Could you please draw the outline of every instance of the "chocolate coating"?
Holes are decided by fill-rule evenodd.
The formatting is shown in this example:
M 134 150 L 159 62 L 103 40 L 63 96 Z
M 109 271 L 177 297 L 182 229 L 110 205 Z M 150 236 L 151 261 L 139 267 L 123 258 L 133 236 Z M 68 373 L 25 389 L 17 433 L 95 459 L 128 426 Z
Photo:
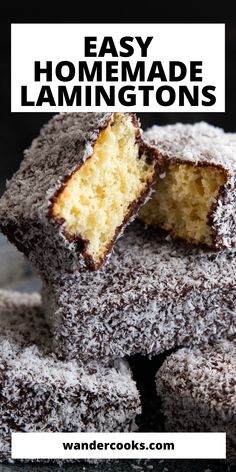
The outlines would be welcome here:
M 206 253 L 200 249 L 187 247 L 182 244 L 169 241 L 157 236 L 156 230 L 142 228 L 141 224 L 135 223 L 128 228 L 124 238 L 119 239 L 106 267 L 94 273 L 69 274 L 63 273 L 52 274 L 50 284 L 44 284 L 43 300 L 54 338 L 54 348 L 59 356 L 69 358 L 78 356 L 85 360 L 96 358 L 101 359 L 109 359 L 137 353 L 155 355 L 177 346 L 190 346 L 229 337 L 236 333 L 236 267 L 235 250 L 224 253 Z
M 30 295 L 4 291 L 0 291 L 0 432 L 0 461 L 10 458 L 10 433 L 16 431 L 30 432 L 37 431 L 51 432 L 102 431 L 128 431 L 132 429 L 136 415 L 140 413 L 140 402 L 138 392 L 127 362 L 116 360 L 110 367 L 93 359 L 88 365 L 79 360 L 66 362 L 59 361 L 51 351 L 51 343 L 49 331 L 43 315 L 40 297 L 36 294 Z
M 181 349 L 167 357 L 156 376 L 156 382 L 157 392 L 162 401 L 162 410 L 165 417 L 166 431 L 193 431 L 198 432 L 210 431 L 227 432 L 229 458 L 234 457 L 236 460 L 236 383 L 235 379 L 236 367 L 236 339 L 230 342 L 218 343 L 216 345 L 190 349 Z
M 203 122 L 191 125 L 178 123 L 174 125 L 160 126 L 153 126 L 144 133 L 144 138 L 152 145 L 156 147 L 163 156 L 167 163 L 175 163 L 192 165 L 197 166 L 211 166 L 216 167 L 222 170 L 225 176 L 225 183 L 220 189 L 216 201 L 212 206 L 208 219 L 208 224 L 211 228 L 212 244 L 212 249 L 218 250 L 222 250 L 236 246 L 236 133 L 225 133 L 223 129 L 215 127 Z
M 64 222 L 52 217 L 52 207 L 53 203 L 66 184 L 69 178 L 92 156 L 94 147 L 101 131 L 113 120 L 113 113 L 63 113 L 54 117 L 47 125 L 43 127 L 39 136 L 32 143 L 31 147 L 25 151 L 23 160 L 19 169 L 7 184 L 7 189 L 0 201 L 0 229 L 31 261 L 46 278 L 52 269 L 56 270 L 95 269 L 94 263 L 86 254 L 86 246 L 87 242 L 78 235 L 68 237 L 64 228 Z M 136 138 L 141 152 L 153 161 L 159 154 L 149 145 L 142 140 L 139 122 L 135 115 L 131 113 L 132 122 L 136 129 Z M 123 222 L 117 230 L 113 239 L 108 246 L 104 259 L 111 250 L 123 227 L 138 210 L 138 208 L 148 194 L 149 188 L 140 197 L 140 202 L 134 202 L 128 210 Z

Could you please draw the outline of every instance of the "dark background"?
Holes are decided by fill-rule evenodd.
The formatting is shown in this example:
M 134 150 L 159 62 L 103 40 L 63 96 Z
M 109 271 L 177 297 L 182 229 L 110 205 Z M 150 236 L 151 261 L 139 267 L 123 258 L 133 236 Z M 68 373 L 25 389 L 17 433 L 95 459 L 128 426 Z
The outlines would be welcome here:
M 149 2 L 145 0 L 143 8 L 139 8 L 135 2 L 106 2 L 102 1 L 94 3 L 79 0 L 76 7 L 74 2 L 66 1 L 61 7 L 55 2 L 31 2 L 30 6 L 22 2 L 14 6 L 10 2 L 1 8 L 0 23 L 1 47 L 0 75 L 1 85 L 1 109 L 0 118 L 1 122 L 0 157 L 0 194 L 3 189 L 6 181 L 18 167 L 21 160 L 23 151 L 37 135 L 42 124 L 46 122 L 53 115 L 40 113 L 10 113 L 10 23 L 78 23 L 82 22 L 89 23 L 135 22 L 152 23 L 176 23 L 188 22 L 211 23 L 215 22 L 226 23 L 226 113 L 211 113 L 161 113 L 157 114 L 151 113 L 139 114 L 144 128 L 155 123 L 162 124 L 175 123 L 176 121 L 193 122 L 204 120 L 215 125 L 221 126 L 228 131 L 236 131 L 236 19 L 227 4 L 227 10 L 221 2 L 219 8 L 212 2 L 189 2 L 188 7 L 178 2 L 167 2 L 161 4 L 157 1 Z M 220 461 L 196 461 L 165 461 L 160 464 L 153 462 L 153 469 L 149 472 L 197 472 L 209 470 L 213 472 L 220 472 L 235 471 L 236 466 L 231 466 Z M 146 372 L 146 379 L 147 391 L 144 397 L 147 401 L 143 408 L 148 421 L 153 417 L 152 400 L 148 393 L 151 368 L 141 363 L 138 368 L 140 374 Z M 112 465 L 112 470 L 135 470 L 130 463 L 120 461 L 121 465 Z M 110 470 L 108 466 L 104 466 L 101 470 Z M 10 470 L 18 470 L 13 466 Z M 148 470 L 144 464 L 143 469 Z
M 127 1 L 125 6 L 121 3 L 117 4 L 100 1 L 95 4 L 83 3 L 83 9 L 76 13 L 74 5 L 70 2 L 66 2 L 67 7 L 60 11 L 58 5 L 53 9 L 42 3 L 26 8 L 21 1 L 19 6 L 9 7 L 5 6 L 0 18 L 1 34 L 1 60 L 0 64 L 1 90 L 2 95 L 1 104 L 0 177 L 0 193 L 2 192 L 6 178 L 9 178 L 18 167 L 21 160 L 23 150 L 30 145 L 32 139 L 36 137 L 42 124 L 46 122 L 53 115 L 42 113 L 10 113 L 10 23 L 45 22 L 132 22 L 212 22 L 226 22 L 226 113 L 144 113 L 140 115 L 143 128 L 155 123 L 160 124 L 175 123 L 176 121 L 189 122 L 204 120 L 215 125 L 222 126 L 225 130 L 236 131 L 236 124 L 235 120 L 236 106 L 236 20 L 229 10 L 226 16 L 221 5 L 220 12 L 217 12 L 216 7 L 212 8 L 208 14 L 206 10 L 206 1 L 203 8 L 199 2 L 195 5 L 191 2 L 190 11 L 186 10 L 178 3 L 178 10 L 174 13 L 172 1 L 165 7 L 158 2 L 145 2 L 145 9 L 139 10 L 134 4 L 130 11 L 127 11 Z

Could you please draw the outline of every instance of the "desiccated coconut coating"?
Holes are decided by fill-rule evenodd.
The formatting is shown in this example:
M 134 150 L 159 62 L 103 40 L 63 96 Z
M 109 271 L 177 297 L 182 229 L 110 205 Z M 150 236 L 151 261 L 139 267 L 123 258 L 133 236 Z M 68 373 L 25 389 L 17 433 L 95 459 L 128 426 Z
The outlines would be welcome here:
M 50 353 L 51 346 L 49 331 L 44 319 L 40 302 L 40 298 L 37 294 L 29 295 L 12 292 L 0 291 L 0 452 L 0 460 L 10 459 L 10 433 L 20 431 L 26 432 L 41 431 L 61 432 L 92 431 L 128 431 L 132 429 L 136 415 L 140 412 L 140 402 L 138 392 L 130 370 L 126 362 L 117 360 L 110 366 L 94 361 L 88 364 L 78 361 L 63 362 L 58 360 L 54 354 Z
M 167 357 L 156 376 L 156 382 L 157 392 L 162 401 L 162 411 L 165 417 L 166 431 L 210 431 L 227 432 L 229 453 L 236 458 L 236 338 L 230 342 L 218 343 L 213 346 L 196 347 L 191 349 L 183 348 Z
M 153 126 L 144 133 L 144 137 L 161 152 L 166 161 L 166 169 L 161 178 L 157 178 L 152 197 L 141 209 L 139 216 L 146 224 L 159 226 L 176 238 L 181 238 L 192 244 L 203 244 L 216 250 L 222 250 L 236 246 L 236 134 L 226 133 L 221 129 L 202 122 L 191 125 L 179 124 L 164 126 Z
M 46 125 L 27 151 L 19 169 L 7 185 L 7 189 L 0 202 L 0 228 L 19 249 L 26 254 L 38 269 L 46 276 L 52 268 L 72 271 L 79 268 L 97 269 L 102 265 L 123 227 L 136 212 L 141 203 L 145 200 L 160 164 L 159 154 L 142 140 L 139 123 L 133 113 L 64 113 L 56 116 Z
M 236 333 L 236 263 L 235 252 L 206 254 L 201 250 L 187 248 L 182 244 L 169 241 L 157 237 L 156 231 L 149 229 L 145 230 L 141 224 L 135 223 L 126 231 L 126 236 L 119 241 L 111 256 L 108 264 L 102 269 L 94 273 L 68 274 L 52 274 L 50 284 L 44 285 L 43 294 L 43 301 L 54 339 L 54 348 L 59 356 L 71 358 L 78 356 L 85 360 L 94 358 L 107 359 L 138 353 L 155 355 L 177 346 L 198 344 L 229 337 Z
M 235 155 L 236 145 L 236 133 L 227 133 L 222 129 L 211 125 L 205 122 L 201 122 L 193 124 L 186 124 L 178 123 L 173 125 L 159 126 L 155 125 L 144 132 L 145 138 L 152 142 L 153 145 L 157 146 L 161 153 L 168 159 L 176 159 L 180 162 L 191 162 L 195 165 L 203 164 L 206 165 L 211 164 L 215 166 L 219 166 L 224 169 L 233 174 L 236 172 L 236 159 Z
M 46 349 L 50 350 L 50 340 L 51 336 L 49 330 L 48 324 L 46 323 L 41 304 L 41 296 L 36 293 L 30 294 L 13 291 L 4 290 L 0 289 L 0 335 L 1 343 L 7 340 L 12 343 L 15 342 L 15 346 L 19 345 L 19 349 L 23 346 L 29 346 L 35 344 L 43 344 L 43 349 L 46 350 Z

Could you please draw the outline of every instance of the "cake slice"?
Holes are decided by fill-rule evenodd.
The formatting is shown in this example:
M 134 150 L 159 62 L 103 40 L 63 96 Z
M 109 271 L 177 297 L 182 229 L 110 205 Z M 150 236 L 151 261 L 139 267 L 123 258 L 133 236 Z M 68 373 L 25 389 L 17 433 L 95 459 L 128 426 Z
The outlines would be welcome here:
M 218 343 L 213 346 L 207 345 L 191 349 L 183 348 L 167 357 L 156 376 L 157 395 L 162 399 L 162 411 L 164 415 L 166 431 L 175 432 L 198 432 L 211 431 L 227 433 L 228 450 L 230 457 L 236 458 L 236 382 L 235 378 L 236 368 L 236 338 L 229 341 Z
M 197 123 L 193 125 L 178 124 L 165 126 L 154 126 L 144 133 L 145 138 L 161 152 L 166 161 L 166 170 L 161 176 L 157 177 L 152 197 L 140 210 L 139 217 L 144 223 L 156 226 L 169 233 L 175 238 L 180 238 L 191 244 L 200 244 L 218 251 L 232 247 L 236 245 L 236 134 L 226 133 L 221 129 L 212 126 L 206 123 Z
M 117 360 L 109 366 L 94 359 L 90 363 L 86 364 L 79 360 L 67 362 L 58 360 L 55 354 L 51 353 L 51 340 L 48 327 L 44 318 L 39 295 L 35 294 L 30 295 L 14 292 L 0 291 L 0 447 L 0 462 L 9 459 L 11 455 L 11 432 L 110 432 L 129 431 L 133 429 L 136 415 L 140 413 L 140 401 L 138 392 L 130 370 L 126 361 Z
M 151 228 L 145 230 L 142 224 L 135 222 L 127 229 L 125 237 L 119 240 L 107 264 L 100 271 L 69 274 L 62 272 L 52 273 L 50 282 L 44 282 L 43 301 L 47 318 L 51 327 L 54 348 L 59 356 L 67 358 L 79 357 L 87 361 L 94 358 L 107 360 L 133 354 L 156 355 L 179 346 L 189 346 L 228 338 L 236 333 L 236 263 L 235 250 L 221 253 L 208 253 L 198 248 L 189 248 L 179 242 L 167 241 L 157 235 L 155 230 Z
M 102 266 L 116 239 L 124 226 L 135 213 L 148 194 L 151 185 L 160 168 L 162 161 L 158 153 L 142 140 L 139 123 L 133 113 L 68 113 L 55 116 L 42 130 L 40 136 L 34 140 L 29 150 L 25 152 L 25 156 L 19 169 L 7 185 L 7 189 L 0 202 L 0 228 L 17 247 L 26 254 L 39 270 L 46 276 L 52 268 L 70 270 L 87 268 L 95 270 Z

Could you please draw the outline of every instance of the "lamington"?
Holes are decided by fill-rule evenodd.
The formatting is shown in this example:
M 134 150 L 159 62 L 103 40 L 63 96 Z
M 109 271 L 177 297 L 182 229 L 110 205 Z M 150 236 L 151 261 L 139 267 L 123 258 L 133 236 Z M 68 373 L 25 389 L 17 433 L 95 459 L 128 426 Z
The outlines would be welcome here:
M 166 170 L 156 180 L 152 197 L 140 210 L 139 217 L 144 223 L 155 226 L 170 234 L 174 238 L 180 238 L 191 244 L 199 244 L 216 251 L 220 251 L 236 246 L 236 133 L 226 133 L 221 129 L 201 122 L 192 125 L 179 123 L 174 125 L 160 126 L 153 126 L 144 133 L 145 139 L 159 150 L 165 159 L 166 163 Z
M 156 376 L 156 383 L 157 393 L 162 402 L 162 410 L 165 420 L 165 427 L 166 431 L 189 432 L 202 432 L 206 431 L 227 432 L 227 437 L 229 458 L 236 458 L 236 383 L 235 379 L 236 365 L 236 339 L 234 338 L 231 342 L 227 341 L 216 344 L 212 346 L 207 345 L 190 349 L 186 348 L 181 349 L 167 357 Z
M 65 270 L 86 269 L 96 270 L 101 267 L 123 228 L 136 213 L 150 191 L 150 187 L 157 173 L 161 171 L 162 159 L 158 152 L 142 140 L 139 122 L 133 113 L 66 113 L 57 115 L 42 129 L 39 137 L 35 139 L 27 151 L 19 169 L 7 185 L 7 189 L 0 202 L 0 229 L 34 264 L 45 277 L 52 268 Z
M 51 351 L 51 340 L 49 330 L 43 315 L 40 296 L 36 294 L 22 294 L 15 292 L 0 290 L 0 451 L 0 462 L 11 458 L 11 432 L 112 432 L 129 431 L 135 428 L 135 417 L 141 411 L 139 395 L 127 362 L 122 360 L 117 360 L 108 365 L 93 360 L 88 365 L 79 360 L 61 362 Z
M 145 230 L 142 224 L 135 222 L 127 230 L 125 236 L 118 241 L 107 265 L 98 271 L 69 274 L 63 272 L 53 274 L 49 283 L 44 283 L 43 292 L 43 304 L 52 333 L 54 349 L 61 358 L 79 357 L 86 361 L 90 359 L 110 359 L 138 353 L 145 355 L 156 355 L 178 346 L 189 346 L 232 336 L 236 333 L 236 261 L 234 249 L 220 253 L 206 253 L 203 249 L 187 247 L 180 242 L 166 240 L 157 236 L 156 231 L 151 228 Z

